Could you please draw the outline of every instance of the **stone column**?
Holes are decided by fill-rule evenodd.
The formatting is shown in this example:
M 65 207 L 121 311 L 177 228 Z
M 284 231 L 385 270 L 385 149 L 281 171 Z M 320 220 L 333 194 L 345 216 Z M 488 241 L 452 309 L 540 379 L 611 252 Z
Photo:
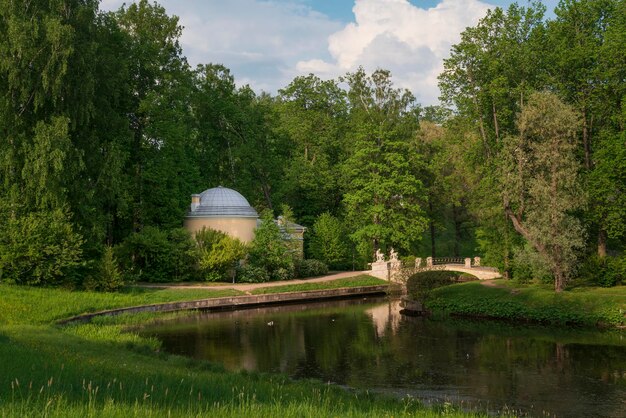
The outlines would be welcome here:
M 371 270 L 370 275 L 384 280 L 390 280 L 389 267 L 388 262 L 383 261 L 381 262 L 377 262 L 371 263 Z
M 426 260 L 426 267 L 432 267 L 433 265 L 433 258 L 431 257 L 427 257 Z
M 415 268 L 420 268 L 422 264 L 422 258 L 416 258 L 415 261 Z
M 474 266 L 476 267 L 480 267 L 481 265 L 481 257 L 474 257 Z
M 472 262 L 471 258 L 467 257 L 469 258 L 465 258 L 465 262 L 464 267 L 469 268 L 473 267 L 471 265 L 471 260 Z
M 388 262 L 389 274 L 389 280 L 394 282 L 397 278 L 398 273 L 401 271 L 401 261 L 397 260 L 392 261 Z

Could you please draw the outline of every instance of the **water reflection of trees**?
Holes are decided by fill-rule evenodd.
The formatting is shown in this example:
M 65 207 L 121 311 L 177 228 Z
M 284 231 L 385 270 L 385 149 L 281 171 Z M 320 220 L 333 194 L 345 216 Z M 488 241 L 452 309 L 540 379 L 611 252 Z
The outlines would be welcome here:
M 450 393 L 486 400 L 492 403 L 527 409 L 533 404 L 533 410 L 564 411 L 576 404 L 581 415 L 584 411 L 609 416 L 626 416 L 621 400 L 626 394 L 626 352 L 620 337 L 597 333 L 564 333 L 547 328 L 519 327 L 495 322 L 439 321 L 398 316 L 397 307 L 390 304 L 373 306 L 362 303 L 337 308 L 332 305 L 317 307 L 312 313 L 299 308 L 250 311 L 243 313 L 231 312 L 209 317 L 205 320 L 161 328 L 160 335 L 169 349 L 180 353 L 221 362 L 228 368 L 283 372 L 298 378 L 311 377 L 361 388 L 385 387 L 402 388 L 407 391 L 446 389 Z

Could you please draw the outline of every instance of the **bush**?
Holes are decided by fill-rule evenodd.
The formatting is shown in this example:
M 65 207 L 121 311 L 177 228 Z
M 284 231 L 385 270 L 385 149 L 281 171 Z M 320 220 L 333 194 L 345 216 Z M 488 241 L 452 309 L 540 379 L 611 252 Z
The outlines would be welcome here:
M 293 277 L 294 270 L 293 263 L 293 259 L 279 229 L 278 225 L 274 222 L 272 212 L 266 209 L 261 216 L 261 223 L 257 228 L 255 232 L 255 237 L 250 245 L 249 256 L 249 264 L 255 267 L 262 268 L 268 273 L 271 280 L 285 280 Z
M 310 240 L 309 250 L 313 258 L 320 260 L 333 268 L 344 268 L 350 265 L 350 247 L 345 229 L 340 220 L 328 213 L 323 213 L 316 220 L 312 228 Z
M 198 247 L 199 267 L 205 281 L 216 281 L 231 278 L 238 262 L 246 256 L 246 247 L 242 242 L 235 238 L 233 238 L 222 232 L 204 228 L 196 233 L 196 240 Z
M 528 283 L 532 281 L 536 281 L 544 283 L 553 283 L 553 277 L 547 264 L 538 252 L 527 244 L 520 248 L 517 248 L 514 252 L 514 256 L 512 262 L 512 276 L 515 281 L 519 283 Z
M 237 282 L 248 283 L 258 283 L 270 281 L 270 277 L 268 273 L 264 268 L 246 264 L 247 265 L 240 266 L 236 268 L 236 278 Z
M 109 246 L 107 246 L 104 251 L 95 272 L 88 276 L 82 285 L 88 290 L 109 291 L 113 291 L 117 290 L 123 286 L 124 282 L 114 255 L 113 248 Z
M 0 215 L 3 219 L 0 223 L 0 280 L 29 285 L 58 285 L 66 283 L 69 272 L 81 266 L 83 238 L 74 229 L 70 221 L 70 215 L 66 209 L 55 209 L 48 211 L 39 211 L 15 215 L 10 211 L 0 210 Z
M 319 276 L 324 275 L 328 273 L 328 266 L 321 261 L 313 259 L 304 259 L 302 260 L 298 260 L 295 264 L 296 273 L 296 277 L 304 278 L 308 277 Z
M 440 270 L 428 271 L 418 272 L 410 276 L 407 280 L 407 290 L 410 297 L 423 302 L 429 299 L 432 290 L 441 287 L 454 284 L 461 273 L 456 272 Z
M 142 231 L 128 236 L 116 249 L 116 255 L 122 266 L 123 271 L 127 279 L 132 281 L 163 282 L 192 280 L 198 277 L 197 264 L 197 247 L 188 231 L 182 228 L 178 228 L 170 230 L 161 230 L 155 227 L 145 227 Z
M 580 280 L 585 284 L 594 286 L 609 287 L 615 286 L 626 282 L 626 256 L 618 257 L 611 257 L 609 256 L 600 258 L 596 254 L 586 260 L 583 264 L 580 270 L 579 275 Z

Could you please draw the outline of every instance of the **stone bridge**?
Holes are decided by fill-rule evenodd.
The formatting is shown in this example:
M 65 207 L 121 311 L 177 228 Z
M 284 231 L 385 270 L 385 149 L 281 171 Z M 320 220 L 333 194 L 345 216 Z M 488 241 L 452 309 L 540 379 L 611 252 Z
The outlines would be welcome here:
M 369 274 L 375 277 L 390 281 L 400 282 L 407 276 L 401 273 L 404 271 L 410 271 L 417 272 L 421 271 L 440 270 L 455 271 L 469 274 L 474 276 L 481 280 L 488 280 L 502 277 L 496 268 L 481 265 L 481 257 L 465 258 L 454 257 L 440 258 L 429 257 L 425 259 L 420 258 L 416 258 L 414 266 L 403 266 L 401 261 L 397 259 L 397 255 L 392 248 L 390 258 L 387 262 L 380 253 L 377 253 L 377 260 L 371 264 L 371 270 Z

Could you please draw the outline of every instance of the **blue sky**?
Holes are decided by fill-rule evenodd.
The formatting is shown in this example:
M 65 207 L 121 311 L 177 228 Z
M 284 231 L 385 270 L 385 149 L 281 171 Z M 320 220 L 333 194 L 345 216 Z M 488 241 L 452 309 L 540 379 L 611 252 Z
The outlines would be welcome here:
M 436 104 L 438 99 L 437 77 L 452 45 L 458 42 L 460 32 L 466 27 L 475 25 L 488 9 L 496 6 L 507 7 L 513 2 L 506 0 L 159 0 L 169 13 L 179 16 L 180 22 L 184 28 L 181 40 L 183 51 L 192 66 L 202 63 L 220 63 L 231 69 L 238 85 L 248 84 L 258 92 L 265 91 L 274 94 L 297 76 L 313 73 L 323 78 L 335 78 L 362 66 L 369 72 L 381 67 L 391 70 L 396 85 L 411 90 L 422 105 Z M 114 10 L 121 6 L 124 0 L 102 0 L 101 9 Z M 549 11 L 553 10 L 559 0 L 543 0 Z

